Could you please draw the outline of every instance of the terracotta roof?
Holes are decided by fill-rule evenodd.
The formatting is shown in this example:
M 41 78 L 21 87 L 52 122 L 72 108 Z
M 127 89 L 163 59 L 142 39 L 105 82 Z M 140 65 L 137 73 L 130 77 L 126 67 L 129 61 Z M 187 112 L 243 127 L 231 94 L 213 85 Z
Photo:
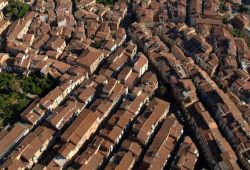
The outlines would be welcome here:
M 65 141 L 69 141 L 75 144 L 76 145 L 79 141 L 89 129 L 93 124 L 94 123 L 98 120 L 100 116 L 101 115 L 96 112 L 93 112 L 89 110 L 85 109 L 80 113 L 80 115 L 62 135 L 61 138 Z
M 18 123 L 16 123 L 12 129 L 4 136 L 1 138 L 0 143 L 1 143 L 0 148 L 0 153 L 1 157 L 7 150 L 8 152 L 9 146 L 10 148 L 12 144 L 16 142 L 17 142 L 18 139 L 24 134 L 27 129 L 25 127 Z
M 144 54 L 143 53 L 139 53 L 139 57 L 135 64 L 134 65 L 134 70 L 138 72 L 140 70 L 146 65 L 148 65 L 148 61 Z
M 90 86 L 82 90 L 79 94 L 78 98 L 79 98 L 81 102 L 86 102 L 86 101 L 89 97 L 94 95 L 96 91 L 96 89 Z
M 136 156 L 135 158 L 131 152 L 127 152 L 122 159 L 116 169 L 117 170 L 127 170 L 127 169 L 132 167 L 136 160 Z

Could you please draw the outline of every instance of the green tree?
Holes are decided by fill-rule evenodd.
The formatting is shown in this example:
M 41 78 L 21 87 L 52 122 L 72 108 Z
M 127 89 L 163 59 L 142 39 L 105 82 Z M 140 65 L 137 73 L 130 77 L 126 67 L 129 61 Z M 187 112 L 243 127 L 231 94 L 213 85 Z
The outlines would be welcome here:
M 29 11 L 30 7 L 27 3 L 25 3 L 20 0 L 10 0 L 8 1 L 8 5 L 4 10 L 4 14 L 9 17 L 20 18 L 22 17 Z
M 26 3 L 24 3 L 21 8 L 21 9 L 17 15 L 19 19 L 20 18 L 23 17 L 29 10 L 30 8 L 28 4 Z
M 96 0 L 97 3 L 100 3 L 106 5 L 111 5 L 111 7 L 114 3 L 114 0 Z
M 4 73 L 0 73 L 0 129 L 2 125 L 3 126 L 7 125 L 9 123 L 13 124 L 12 123 L 16 122 L 19 118 L 19 113 L 21 113 L 23 109 L 25 109 L 31 101 L 31 99 L 27 97 L 27 93 L 31 93 L 30 94 L 42 96 L 46 94 L 52 89 L 55 87 L 57 82 L 47 77 L 41 77 L 37 75 L 33 74 L 27 77 L 26 76 L 22 76 L 15 74 Z
M 220 11 L 224 12 L 228 11 L 228 6 L 227 8 L 226 4 L 224 0 L 220 0 L 220 4 L 219 7 Z

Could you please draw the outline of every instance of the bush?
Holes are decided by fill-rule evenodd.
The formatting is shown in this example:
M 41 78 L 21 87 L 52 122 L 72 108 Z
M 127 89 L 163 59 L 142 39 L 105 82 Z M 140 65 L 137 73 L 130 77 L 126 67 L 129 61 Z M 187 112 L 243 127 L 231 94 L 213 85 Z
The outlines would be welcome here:
M 228 24 L 229 22 L 229 18 L 226 16 L 225 15 L 222 19 L 223 24 Z
M 235 37 L 244 38 L 244 36 L 242 32 L 243 31 L 241 31 L 238 29 L 234 28 L 231 33 L 233 33 L 231 34 Z

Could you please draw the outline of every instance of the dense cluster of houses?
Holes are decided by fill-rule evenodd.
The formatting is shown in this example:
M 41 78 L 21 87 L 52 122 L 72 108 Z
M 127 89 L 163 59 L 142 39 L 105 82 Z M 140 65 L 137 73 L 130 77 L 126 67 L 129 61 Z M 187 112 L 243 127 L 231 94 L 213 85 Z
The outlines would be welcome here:
M 169 113 L 170 103 L 154 96 L 158 86 L 157 75 L 149 70 L 150 63 L 146 54 L 138 51 L 136 42 L 127 38 L 126 30 L 120 26 L 127 12 L 128 5 L 125 1 L 117 1 L 112 8 L 97 3 L 93 0 L 81 0 L 74 3 L 70 0 L 38 0 L 29 2 L 32 10 L 23 17 L 10 24 L 9 21 L 1 20 L 1 35 L 6 37 L 5 49 L 0 55 L 0 72 L 12 72 L 29 76 L 30 73 L 37 73 L 43 76 L 50 76 L 60 83 L 43 98 L 36 98 L 20 115 L 20 120 L 12 126 L 6 128 L 0 132 L 0 159 L 1 169 L 62 169 L 66 168 L 81 169 L 131 169 L 135 168 L 162 169 L 169 164 L 169 160 L 174 158 L 183 157 L 184 161 L 173 164 L 172 167 L 184 166 L 188 169 L 194 169 L 199 153 L 194 143 L 183 131 L 183 126 L 172 113 Z M 174 150 L 178 149 L 178 145 L 182 145 L 177 157 Z
M 232 148 L 220 132 L 215 122 L 203 105 L 200 100 L 198 96 L 198 90 L 195 85 L 195 76 L 202 74 L 199 69 L 195 67 L 194 62 L 191 58 L 187 58 L 184 54 L 179 47 L 172 48 L 171 50 L 179 50 L 179 52 L 175 51 L 169 51 L 168 47 L 162 47 L 158 45 L 161 40 L 158 38 L 147 37 L 141 30 L 146 30 L 143 24 L 134 23 L 131 29 L 132 34 L 133 37 L 142 36 L 141 40 L 147 41 L 147 43 L 151 44 L 149 48 L 145 50 L 149 59 L 160 72 L 163 64 L 164 64 L 166 69 L 164 70 L 164 74 L 161 75 L 165 77 L 166 81 L 168 80 L 171 86 L 172 93 L 181 105 L 184 111 L 180 116 L 185 116 L 190 123 L 191 130 L 194 130 L 196 137 L 203 148 L 202 150 L 208 161 L 211 166 L 215 166 L 219 169 L 234 167 L 235 169 L 239 168 L 237 162 L 237 158 L 236 154 Z M 224 154 L 231 155 L 228 157 L 223 157 Z M 142 44 L 145 42 L 138 42 L 138 45 Z M 214 150 L 216 147 L 221 149 Z M 182 54 L 184 55 L 176 55 L 178 54 Z M 188 77 L 193 77 L 192 79 Z M 204 75 L 208 76 L 207 74 Z
M 49 76 L 60 83 L 44 97 L 35 99 L 20 115 L 20 120 L 12 126 L 0 131 L 0 161 L 1 169 L 107 169 L 194 169 L 198 158 L 201 153 L 211 169 L 250 169 L 250 51 L 244 39 L 233 37 L 231 33 L 234 27 L 246 33 L 249 26 L 249 16 L 240 13 L 234 16 L 231 24 L 223 24 L 221 15 L 217 12 L 220 6 L 220 0 L 187 0 L 142 0 L 118 1 L 112 6 L 105 6 L 93 0 L 34 0 L 28 2 L 32 9 L 23 17 L 11 23 L 0 14 L 0 28 L 1 42 L 0 65 L 0 72 L 12 72 L 28 76 L 34 72 L 44 76 Z M 171 103 L 155 96 L 161 84 L 169 85 L 171 94 L 178 103 Z M 129 17 L 137 20 L 127 27 L 122 27 Z M 0 0 L 0 11 L 9 4 L 7 0 Z M 178 105 L 179 111 L 171 114 L 170 105 Z M 192 133 L 191 137 L 186 134 L 184 126 Z
M 249 120 L 250 106 L 249 100 L 250 96 L 249 56 L 250 52 L 244 39 L 240 38 L 234 38 L 231 33 L 232 27 L 222 24 L 222 18 L 217 12 L 220 2 L 215 0 L 204 1 L 192 0 L 188 5 L 187 18 L 190 23 L 190 27 L 177 19 L 173 19 L 172 15 L 167 15 L 167 21 L 162 20 L 160 16 L 164 14 L 163 10 L 167 10 L 163 6 L 170 7 L 165 13 L 170 14 L 173 9 L 171 2 L 155 1 L 137 1 L 134 5 L 134 11 L 139 18 L 137 23 L 131 25 L 129 33 L 131 37 L 153 65 L 159 72 L 165 82 L 171 86 L 171 91 L 184 110 L 184 113 L 180 113 L 188 122 L 196 137 L 203 153 L 212 169 L 239 169 L 243 166 L 245 169 L 249 169 L 250 165 L 250 135 L 250 124 Z M 234 19 L 240 30 L 242 30 L 249 25 L 249 17 L 243 16 L 246 14 L 237 14 Z M 146 9 L 142 16 L 142 9 Z M 173 16 L 178 16 L 179 12 Z M 175 5 L 182 2 L 178 1 Z M 150 13 L 146 11 L 150 9 Z

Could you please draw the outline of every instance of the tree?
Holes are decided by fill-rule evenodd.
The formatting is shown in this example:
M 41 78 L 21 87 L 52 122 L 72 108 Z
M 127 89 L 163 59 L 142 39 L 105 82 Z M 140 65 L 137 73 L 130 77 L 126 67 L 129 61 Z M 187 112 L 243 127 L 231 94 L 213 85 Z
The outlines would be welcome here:
M 97 3 L 100 3 L 106 5 L 113 5 L 114 4 L 114 0 L 96 0 Z
M 10 0 L 8 1 L 8 5 L 9 6 L 5 7 L 4 12 L 6 16 L 14 18 L 20 18 L 22 17 L 29 11 L 30 7 L 27 3 L 22 2 L 24 1 L 16 0 Z
M 57 82 L 47 77 L 41 77 L 37 75 L 33 74 L 29 75 L 28 77 L 20 75 L 7 73 L 0 73 L 0 129 L 2 125 L 3 126 L 8 125 L 6 124 L 17 122 L 15 121 L 19 119 L 19 113 L 21 113 L 23 109 L 25 109 L 31 101 L 31 99 L 27 97 L 27 93 L 31 93 L 30 94 L 42 96 L 46 94 L 52 89 L 55 87 Z
M 19 19 L 20 18 L 23 17 L 29 10 L 30 8 L 28 4 L 26 3 L 24 3 L 21 8 L 21 9 L 17 15 Z
M 220 3 L 219 7 L 220 11 L 226 12 L 227 10 L 228 12 L 228 7 L 226 5 L 224 0 L 221 0 Z

